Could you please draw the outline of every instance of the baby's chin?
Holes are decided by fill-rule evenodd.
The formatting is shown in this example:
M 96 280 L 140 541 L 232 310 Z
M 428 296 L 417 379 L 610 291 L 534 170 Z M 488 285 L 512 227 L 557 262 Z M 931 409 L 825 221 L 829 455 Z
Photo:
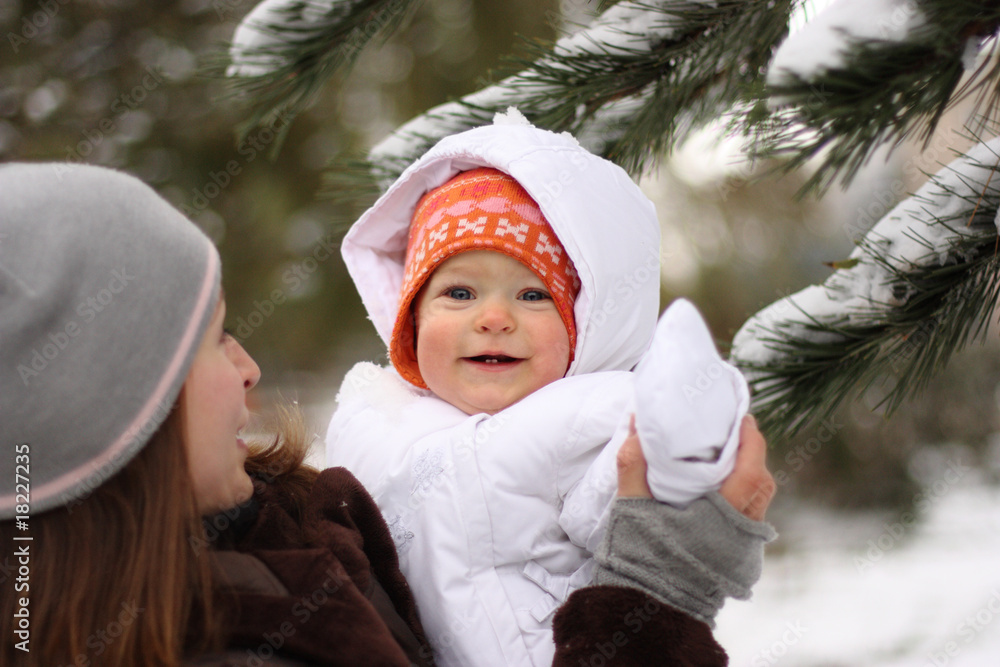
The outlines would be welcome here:
M 533 386 L 505 387 L 501 385 L 494 385 L 466 386 L 462 388 L 436 386 L 434 382 L 425 378 L 431 391 L 439 398 L 455 407 L 468 415 L 486 414 L 494 415 L 520 402 L 556 380 Z
M 478 400 L 472 401 L 460 400 L 456 402 L 445 400 L 469 415 L 483 414 L 494 415 L 503 411 L 519 402 L 534 392 L 531 392 L 515 398 L 506 397 L 502 399 L 492 400 Z

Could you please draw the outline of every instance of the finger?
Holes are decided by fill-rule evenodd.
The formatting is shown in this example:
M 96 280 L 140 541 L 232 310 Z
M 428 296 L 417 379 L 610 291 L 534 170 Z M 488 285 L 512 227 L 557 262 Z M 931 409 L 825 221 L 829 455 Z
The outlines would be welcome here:
M 634 419 L 630 429 L 630 434 L 622 444 L 617 455 L 618 481 L 618 497 L 653 497 L 646 478 L 647 470 L 647 464 L 641 448 L 638 436 L 634 431 Z
M 766 442 L 759 430 L 753 417 L 748 415 L 741 424 L 740 441 L 734 468 L 719 490 L 721 495 L 735 508 L 749 518 L 762 521 L 777 488 L 773 478 L 766 467 Z
M 744 507 L 741 511 L 744 515 L 753 520 L 759 521 L 763 521 L 767 510 L 777 490 L 777 486 L 772 476 L 769 473 L 760 478 L 752 495 L 748 498 Z
M 766 467 L 766 460 L 767 452 L 766 441 L 759 429 L 755 418 L 748 414 L 741 420 L 740 437 L 735 466 L 751 469 Z

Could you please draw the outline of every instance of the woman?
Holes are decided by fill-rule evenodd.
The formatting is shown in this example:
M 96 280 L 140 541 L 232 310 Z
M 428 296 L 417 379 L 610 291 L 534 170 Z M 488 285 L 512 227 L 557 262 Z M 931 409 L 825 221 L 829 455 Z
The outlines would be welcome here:
M 4 369 L 0 391 L 0 437 L 7 446 L 0 468 L 0 533 L 8 574 L 0 601 L 0 654 L 4 665 L 140 665 L 219 664 L 430 665 L 433 659 L 379 510 L 352 476 L 341 468 L 318 472 L 303 466 L 305 439 L 291 421 L 282 428 L 282 441 L 251 455 L 240 434 L 247 422 L 246 394 L 260 379 L 257 365 L 222 327 L 225 316 L 218 254 L 198 229 L 137 179 L 99 167 L 50 165 L 0 165 L 0 355 Z M 622 452 L 621 494 L 633 496 L 616 512 L 596 582 L 572 596 L 556 616 L 556 664 L 726 664 L 701 610 L 720 604 L 726 581 L 748 586 L 759 576 L 760 548 L 770 529 L 736 513 L 760 520 L 774 490 L 763 464 L 763 440 L 748 423 L 739 466 L 718 498 L 701 500 L 683 513 L 650 501 L 635 438 Z M 667 577 L 643 568 L 644 552 L 664 526 L 702 526 L 695 537 L 677 542 L 683 549 L 719 551 L 715 571 L 686 572 L 682 556 Z

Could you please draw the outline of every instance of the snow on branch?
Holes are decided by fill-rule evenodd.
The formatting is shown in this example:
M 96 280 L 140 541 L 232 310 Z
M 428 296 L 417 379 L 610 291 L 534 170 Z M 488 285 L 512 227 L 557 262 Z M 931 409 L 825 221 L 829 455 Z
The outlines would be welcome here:
M 234 34 L 225 74 L 239 98 L 252 108 L 251 116 L 244 125 L 244 133 L 279 114 L 289 119 L 310 105 L 321 87 L 338 72 L 346 72 L 355 62 L 361 51 L 371 43 L 386 39 L 396 30 L 416 4 L 416 0 L 264 0 L 242 19 Z
M 790 36 L 778 49 L 767 73 L 767 83 L 772 86 L 813 80 L 822 73 L 847 67 L 851 44 L 869 41 L 880 41 L 888 43 L 898 43 L 912 39 L 917 30 L 926 25 L 926 17 L 915 0 L 839 0 L 829 6 L 799 31 Z
M 487 123 L 496 111 L 515 105 L 538 127 L 573 133 L 588 149 L 616 162 L 635 175 L 643 171 L 691 130 L 719 118 L 736 105 L 751 98 L 750 90 L 771 56 L 773 47 L 786 35 L 789 14 L 800 0 L 683 1 L 679 0 L 647 0 L 614 4 L 589 26 L 550 45 L 528 42 L 529 58 L 509 61 L 520 71 L 459 100 L 443 104 L 404 124 L 369 153 L 369 167 L 383 190 L 406 166 L 445 136 Z M 357 170 L 346 169 L 333 177 L 331 191 L 351 185 L 351 192 L 359 192 Z
M 887 399 L 890 410 L 922 387 L 953 353 L 983 333 L 1000 291 L 1000 262 L 996 261 L 997 217 L 1000 197 L 1000 138 L 981 144 L 934 175 L 918 192 L 896 206 L 866 234 L 856 249 L 823 284 L 811 286 L 774 303 L 750 318 L 734 337 L 732 360 L 747 372 L 755 391 L 756 409 L 773 433 L 800 427 L 810 418 L 828 414 L 846 396 L 894 374 L 899 380 Z
M 399 157 L 405 164 L 417 158 L 441 138 L 485 123 L 497 110 L 512 106 L 527 110 L 534 121 L 554 105 L 565 104 L 567 92 L 580 98 L 579 92 L 566 89 L 584 84 L 583 76 L 607 76 L 617 70 L 615 59 L 636 61 L 656 45 L 672 39 L 677 29 L 662 11 L 662 7 L 676 4 L 676 0 L 651 4 L 623 2 L 613 6 L 587 28 L 557 41 L 550 54 L 545 54 L 524 71 L 464 97 L 460 101 L 443 104 L 408 122 L 371 150 L 369 157 L 376 164 Z M 590 134 L 597 141 L 615 134 L 594 117 Z M 569 125 L 578 127 L 588 109 L 585 102 L 573 106 Z M 641 90 L 616 91 L 617 95 L 640 94 Z M 589 148 L 599 152 L 601 147 L 592 144 Z
M 837 0 L 780 46 L 766 76 L 769 104 L 776 112 L 774 122 L 757 135 L 755 151 L 760 155 L 788 157 L 787 169 L 795 169 L 816 156 L 822 161 L 806 188 L 824 189 L 838 178 L 847 184 L 876 149 L 884 144 L 893 147 L 910 135 L 926 140 L 949 105 L 975 91 L 991 110 L 1000 102 L 1000 63 L 993 57 L 1000 23 L 1000 3 L 963 0 Z

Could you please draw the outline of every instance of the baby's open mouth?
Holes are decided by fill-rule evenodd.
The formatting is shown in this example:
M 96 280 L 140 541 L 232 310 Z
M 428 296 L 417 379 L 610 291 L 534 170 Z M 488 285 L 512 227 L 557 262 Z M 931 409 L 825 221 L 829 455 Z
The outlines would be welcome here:
M 510 363 L 519 361 L 519 359 L 504 355 L 481 355 L 468 358 L 472 361 L 491 364 Z

